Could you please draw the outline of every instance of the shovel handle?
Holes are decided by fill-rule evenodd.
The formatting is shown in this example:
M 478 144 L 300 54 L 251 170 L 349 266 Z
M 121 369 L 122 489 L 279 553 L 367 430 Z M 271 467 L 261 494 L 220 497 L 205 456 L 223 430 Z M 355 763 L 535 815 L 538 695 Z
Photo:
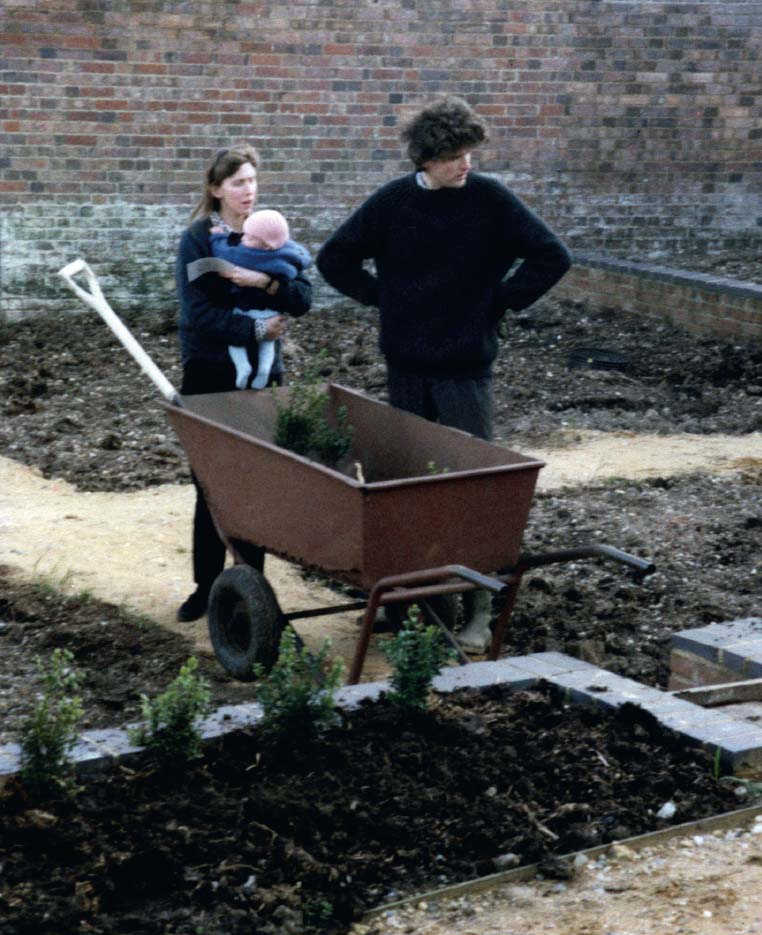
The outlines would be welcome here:
M 141 369 L 157 387 L 165 398 L 176 405 L 180 405 L 180 397 L 173 386 L 111 308 L 104 296 L 96 276 L 85 260 L 79 258 L 61 269 L 57 272 L 75 294 L 98 313 L 118 339 L 139 365 Z M 80 274 L 84 275 L 88 288 L 84 288 L 73 278 Z

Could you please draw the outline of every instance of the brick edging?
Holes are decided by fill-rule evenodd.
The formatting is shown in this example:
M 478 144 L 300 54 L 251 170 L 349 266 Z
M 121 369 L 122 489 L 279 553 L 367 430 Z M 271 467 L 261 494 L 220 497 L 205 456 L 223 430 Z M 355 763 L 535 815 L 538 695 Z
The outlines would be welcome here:
M 541 681 L 551 683 L 566 693 L 571 701 L 614 708 L 629 702 L 652 714 L 660 723 L 681 735 L 688 744 L 718 751 L 722 768 L 737 776 L 762 774 L 762 728 L 712 709 L 706 709 L 662 691 L 615 674 L 558 652 L 544 652 L 521 657 L 513 657 L 493 662 L 477 662 L 461 667 L 448 668 L 434 679 L 433 686 L 439 694 L 469 688 L 476 690 L 502 684 L 516 690 L 532 688 Z M 128 738 L 129 727 L 88 731 L 81 735 L 71 757 L 78 775 L 89 775 L 141 756 L 144 749 L 132 745 Z M 262 720 L 262 708 L 256 703 L 222 706 L 202 721 L 201 734 L 206 743 L 233 732 L 254 727 Z M 389 687 L 388 680 L 342 687 L 336 695 L 337 707 L 351 709 L 364 701 L 378 699 Z M 0 787 L 19 771 L 20 745 L 8 744 L 0 747 Z

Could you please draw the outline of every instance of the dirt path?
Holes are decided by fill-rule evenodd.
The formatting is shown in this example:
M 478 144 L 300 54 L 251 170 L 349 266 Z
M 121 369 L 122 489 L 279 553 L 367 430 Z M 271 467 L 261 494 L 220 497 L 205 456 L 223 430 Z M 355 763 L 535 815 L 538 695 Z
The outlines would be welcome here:
M 672 935 L 755 935 L 762 932 L 762 821 L 758 818 L 734 830 L 710 834 L 696 833 L 638 851 L 616 844 L 604 857 L 586 862 L 570 882 L 536 881 L 499 885 L 481 894 L 426 902 L 355 927 L 353 935 L 389 935 L 400 932 L 413 932 L 417 935 Z
M 86 590 L 98 598 L 142 612 L 163 626 L 193 639 L 197 651 L 211 653 L 205 618 L 190 624 L 179 624 L 175 616 L 177 607 L 193 587 L 189 549 L 194 497 L 192 485 L 166 485 L 128 493 L 79 492 L 64 480 L 44 480 L 36 470 L 0 457 L 0 562 L 27 577 L 43 577 L 61 589 L 76 592 Z M 268 555 L 265 570 L 283 608 L 290 611 L 341 603 L 341 597 L 319 584 L 305 581 L 297 567 Z M 317 633 L 317 627 L 299 628 L 308 643 L 317 643 L 329 635 L 336 653 L 350 662 L 356 642 L 358 613 L 327 617 Z M 387 670 L 384 658 L 370 651 L 363 675 L 364 681 L 385 677 Z
M 0 457 L 0 561 L 27 577 L 40 576 L 74 591 L 87 590 L 102 599 L 129 606 L 153 618 L 162 625 L 192 637 L 199 651 L 210 652 L 205 619 L 190 625 L 175 622 L 175 609 L 191 588 L 189 544 L 194 491 L 187 485 L 167 485 L 129 493 L 79 492 L 63 480 L 44 480 L 37 471 Z M 527 451 L 547 461 L 539 482 L 542 489 L 602 480 L 608 477 L 653 477 L 700 469 L 718 472 L 729 470 L 751 460 L 762 463 L 762 434 L 738 436 L 639 436 L 632 433 L 575 433 L 573 441 L 563 448 Z M 284 609 L 294 610 L 337 603 L 337 595 L 315 582 L 306 582 L 295 566 L 268 556 L 266 571 Z M 308 643 L 330 635 L 336 652 L 350 661 L 357 636 L 357 612 L 324 618 L 300 628 Z M 368 680 L 385 676 L 387 669 L 383 656 L 370 652 L 363 677 Z

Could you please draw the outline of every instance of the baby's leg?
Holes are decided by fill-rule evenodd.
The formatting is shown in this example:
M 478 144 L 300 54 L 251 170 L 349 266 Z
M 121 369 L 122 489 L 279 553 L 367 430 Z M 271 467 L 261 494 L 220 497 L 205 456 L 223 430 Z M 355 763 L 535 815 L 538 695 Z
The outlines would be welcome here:
M 271 340 L 260 340 L 258 346 L 258 366 L 257 373 L 252 383 L 252 389 L 262 389 L 267 385 L 275 357 L 275 342 Z M 275 316 L 277 313 L 270 310 L 262 310 L 255 313 L 256 318 L 264 319 Z
M 237 389 L 244 389 L 246 388 L 253 369 L 248 358 L 246 348 L 242 346 L 236 346 L 230 345 L 228 349 L 230 357 L 236 369 L 236 379 L 235 384 Z

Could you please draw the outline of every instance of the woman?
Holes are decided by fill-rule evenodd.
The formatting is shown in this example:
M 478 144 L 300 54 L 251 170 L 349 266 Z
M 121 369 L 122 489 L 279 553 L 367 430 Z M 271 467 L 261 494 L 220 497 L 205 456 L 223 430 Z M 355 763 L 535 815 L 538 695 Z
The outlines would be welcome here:
M 259 341 L 276 341 L 276 354 L 269 383 L 282 383 L 282 362 L 279 340 L 287 330 L 287 316 L 301 316 L 309 310 L 311 302 L 311 284 L 302 272 L 290 281 L 277 280 L 265 273 L 240 267 L 226 273 L 203 271 L 203 260 L 212 256 L 209 238 L 211 228 L 240 234 L 244 222 L 256 204 L 259 155 L 252 145 L 242 143 L 218 153 L 206 172 L 203 197 L 191 216 L 191 223 L 181 237 L 176 264 L 176 277 L 181 309 L 179 328 L 183 368 L 182 395 L 232 391 L 236 389 L 236 371 L 228 352 L 230 345 L 246 347 L 256 373 Z M 202 492 L 194 477 L 197 494 L 193 530 L 193 569 L 196 589 L 178 609 L 178 620 L 188 623 L 206 614 L 210 588 L 225 563 L 225 547 L 216 530 Z M 247 310 L 268 308 L 279 313 L 275 316 L 261 320 L 234 313 L 234 308 Z

